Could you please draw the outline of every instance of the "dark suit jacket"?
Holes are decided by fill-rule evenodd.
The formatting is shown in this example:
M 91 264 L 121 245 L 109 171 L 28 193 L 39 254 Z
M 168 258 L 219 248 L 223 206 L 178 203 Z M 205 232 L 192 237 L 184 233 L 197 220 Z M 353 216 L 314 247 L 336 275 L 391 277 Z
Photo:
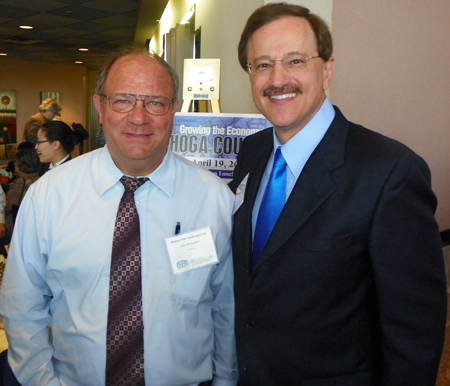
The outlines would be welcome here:
M 42 126 L 49 121 L 39 112 L 28 119 L 25 124 L 24 132 L 23 136 L 23 140 L 31 143 L 35 145 L 37 140 L 37 133 Z
M 336 107 L 336 116 L 326 134 L 307 162 L 290 196 L 256 267 L 251 267 L 252 243 L 251 227 L 252 209 L 262 175 L 273 147 L 272 130 L 266 130 L 246 138 L 241 147 L 231 187 L 234 192 L 249 172 L 244 202 L 235 214 L 233 245 L 235 273 L 236 319 L 236 337 L 241 386 L 434 386 L 444 338 L 446 315 L 446 290 L 443 257 L 438 228 L 434 218 L 436 199 L 430 187 L 430 172 L 425 162 L 411 150 L 398 142 L 347 121 Z

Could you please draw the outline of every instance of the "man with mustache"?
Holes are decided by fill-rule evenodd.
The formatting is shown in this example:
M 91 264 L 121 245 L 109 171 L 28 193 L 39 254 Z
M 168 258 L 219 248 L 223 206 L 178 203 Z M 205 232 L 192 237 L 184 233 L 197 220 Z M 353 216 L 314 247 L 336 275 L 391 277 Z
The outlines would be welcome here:
M 440 236 L 434 217 L 436 198 L 431 189 L 430 172 L 424 160 L 403 144 L 348 121 L 326 96 L 333 74 L 332 37 L 325 22 L 304 7 L 283 3 L 263 5 L 250 16 L 241 36 L 238 50 L 241 67 L 248 72 L 254 103 L 274 127 L 245 138 L 239 154 L 233 180 L 229 185 L 242 203 L 235 214 L 233 241 L 235 276 L 236 317 L 235 321 L 240 386 L 434 386 L 444 339 L 446 315 L 446 288 Z

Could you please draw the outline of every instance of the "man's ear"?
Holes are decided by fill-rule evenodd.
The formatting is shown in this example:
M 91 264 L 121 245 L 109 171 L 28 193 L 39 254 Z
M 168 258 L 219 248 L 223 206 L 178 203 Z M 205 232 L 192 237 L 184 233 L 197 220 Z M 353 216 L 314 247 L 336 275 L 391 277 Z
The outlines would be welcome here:
M 324 79 L 323 82 L 323 86 L 325 92 L 329 87 L 333 76 L 334 68 L 334 57 L 331 57 L 325 64 L 324 62 L 323 75 Z

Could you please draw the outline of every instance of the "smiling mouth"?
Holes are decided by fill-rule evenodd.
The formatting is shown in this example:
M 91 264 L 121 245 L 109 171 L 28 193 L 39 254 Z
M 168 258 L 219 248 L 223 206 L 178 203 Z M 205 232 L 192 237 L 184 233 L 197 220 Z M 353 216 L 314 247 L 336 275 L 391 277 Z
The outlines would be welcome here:
M 293 98 L 297 96 L 298 94 L 302 94 L 302 90 L 298 87 L 283 87 L 279 88 L 273 87 L 272 88 L 266 89 L 263 94 L 265 96 L 275 100 L 281 100 Z
M 270 99 L 282 100 L 285 99 L 293 98 L 298 94 L 294 93 L 287 93 L 289 94 L 285 94 L 269 95 Z

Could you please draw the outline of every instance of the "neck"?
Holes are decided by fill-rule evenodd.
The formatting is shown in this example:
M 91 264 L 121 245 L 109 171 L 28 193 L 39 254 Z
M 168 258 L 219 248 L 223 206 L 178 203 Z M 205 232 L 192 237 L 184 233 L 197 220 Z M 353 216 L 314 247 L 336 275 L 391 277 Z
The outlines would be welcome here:
M 141 159 L 132 158 L 126 157 L 121 154 L 116 155 L 111 153 L 110 154 L 117 168 L 126 175 L 133 177 L 147 176 L 159 167 L 163 161 L 165 155 L 167 150 L 162 155 L 154 153 L 152 156 Z
M 56 155 L 52 161 L 51 162 L 54 167 L 58 162 L 60 162 L 61 161 L 69 155 L 70 154 L 65 153 L 64 154 L 60 154 Z

